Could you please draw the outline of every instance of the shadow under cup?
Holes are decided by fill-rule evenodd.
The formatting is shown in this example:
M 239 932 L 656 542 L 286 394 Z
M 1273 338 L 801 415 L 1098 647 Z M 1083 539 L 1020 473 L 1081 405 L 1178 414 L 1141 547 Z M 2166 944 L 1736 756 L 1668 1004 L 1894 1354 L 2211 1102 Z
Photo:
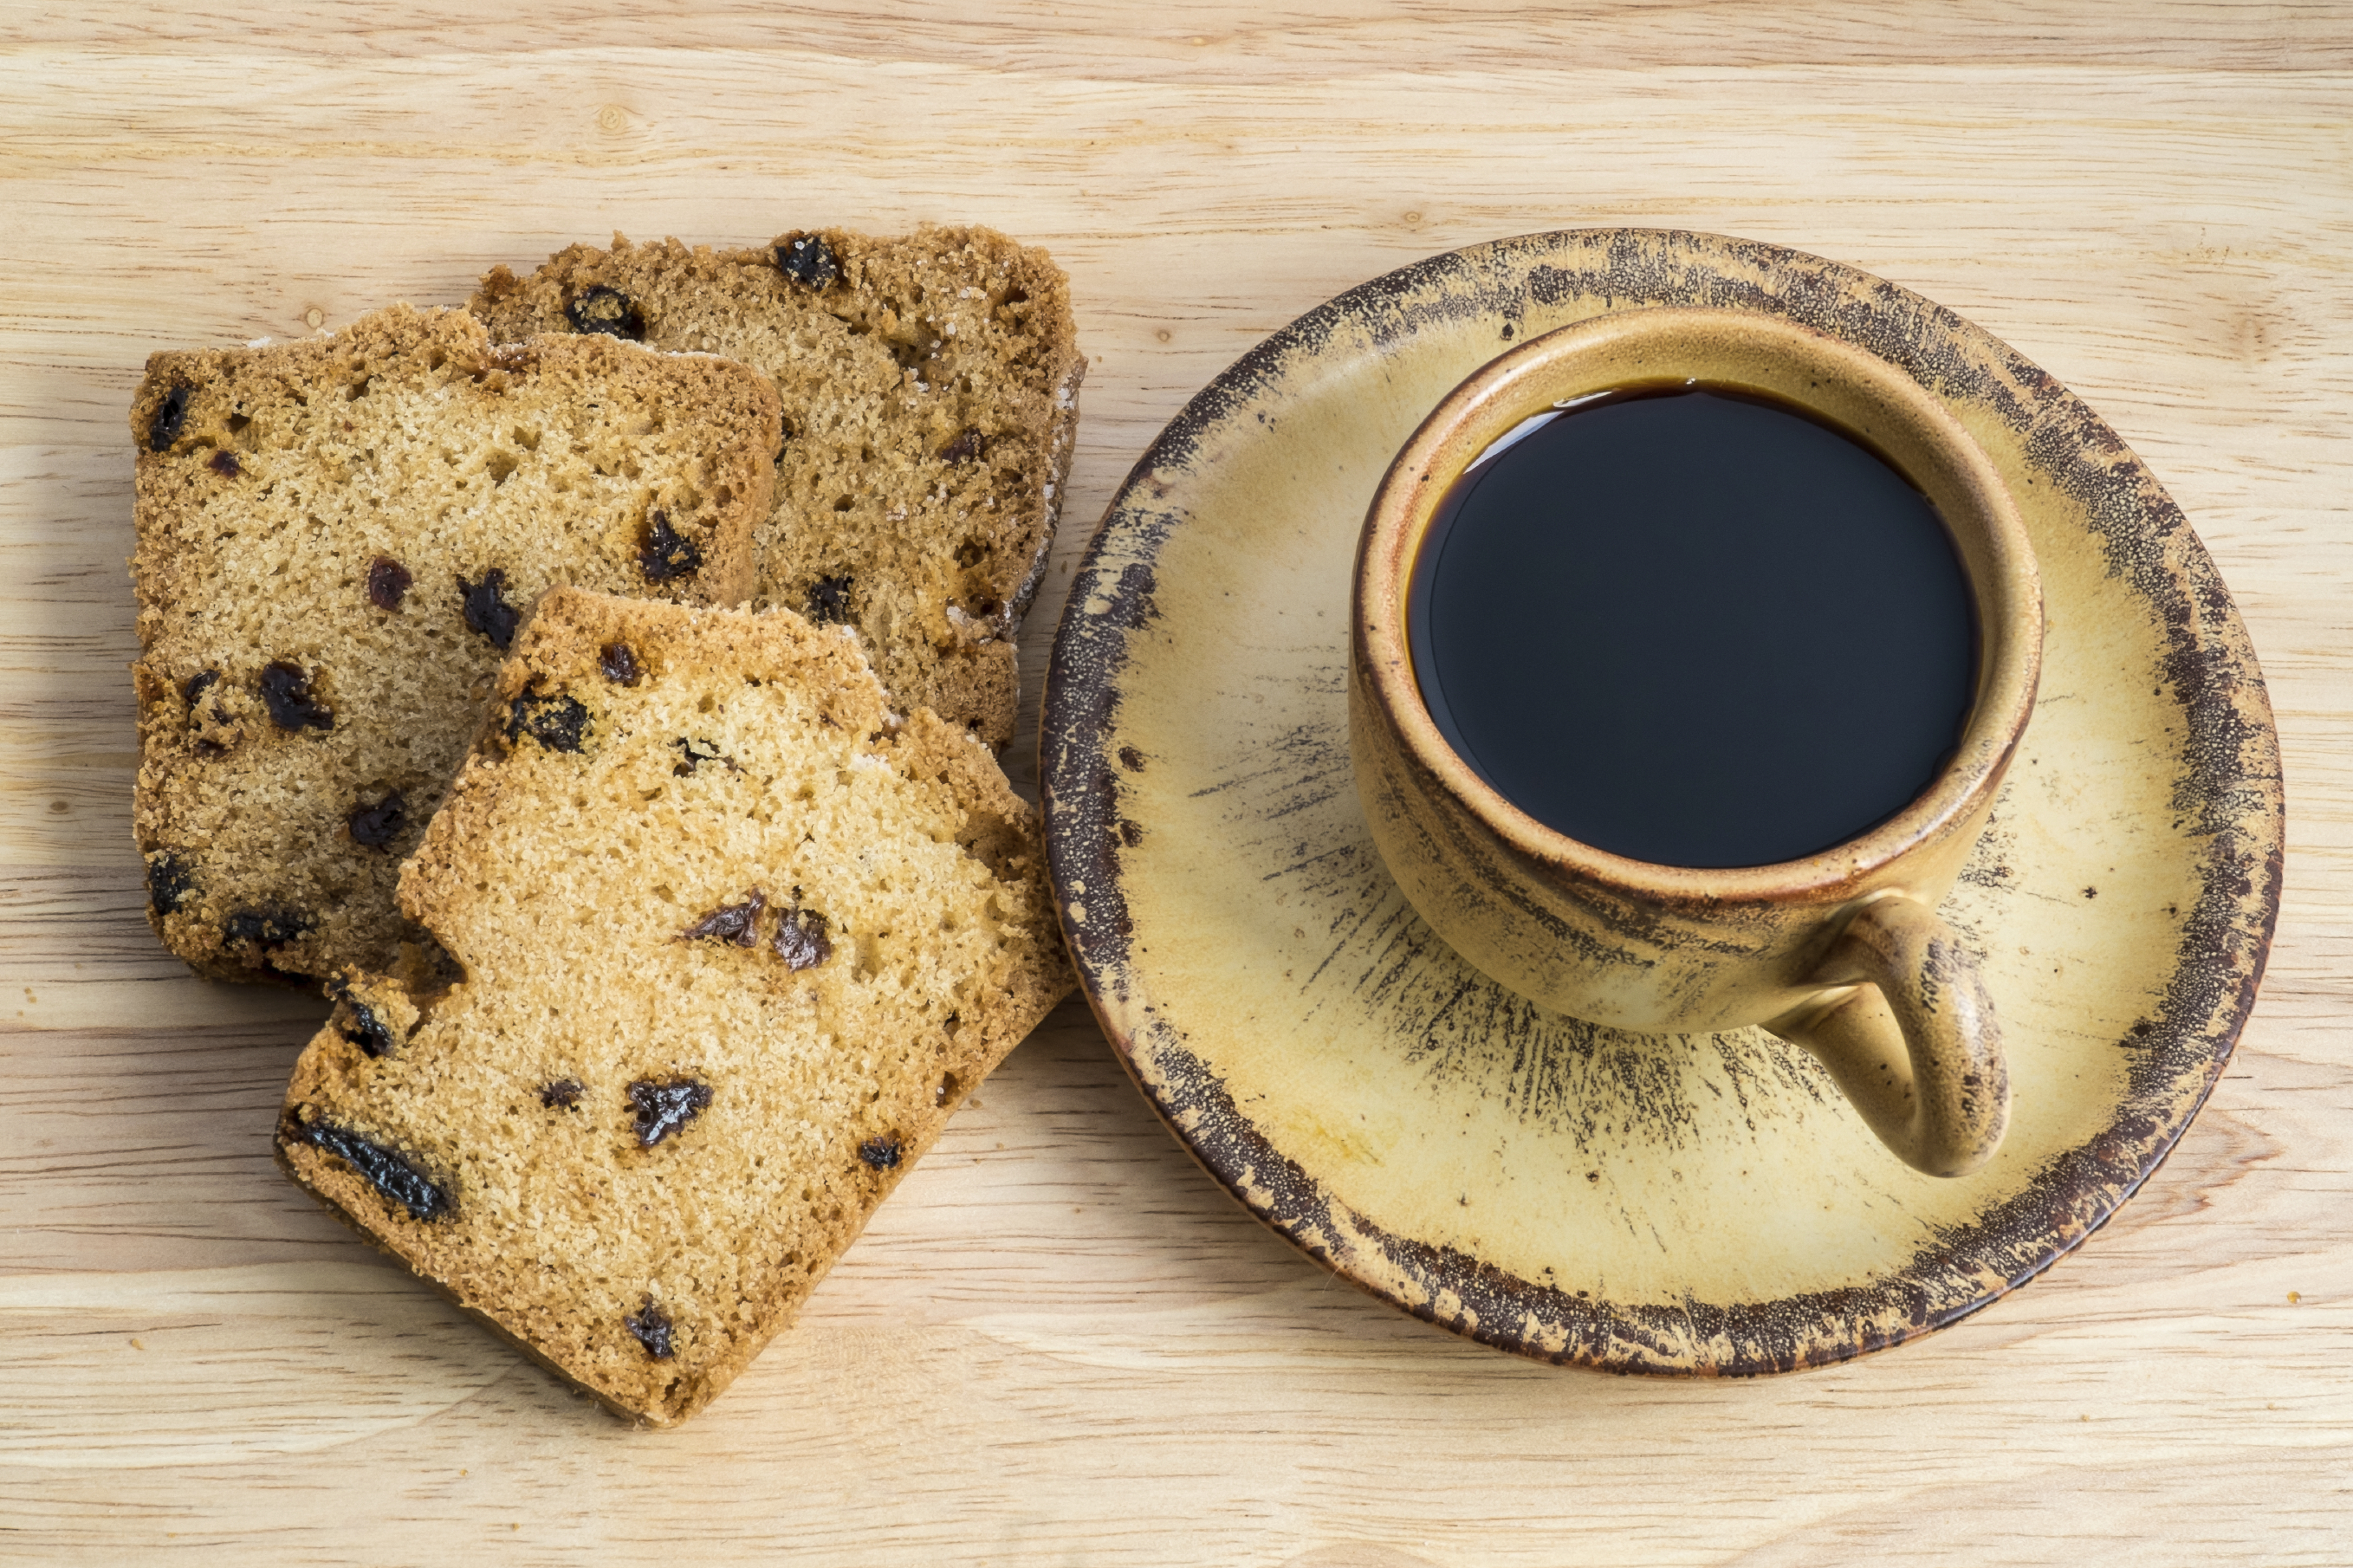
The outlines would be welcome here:
M 1998 1147 L 2009 1104 L 1997 1023 L 1972 962 L 1934 914 L 1974 844 L 2033 704 L 2042 626 L 2039 582 L 2023 528 L 1993 466 L 1937 398 L 1888 361 L 1779 318 L 1727 310 L 1650 309 L 1599 318 L 1535 339 L 1484 367 L 1442 401 L 1398 453 L 1370 506 L 1356 563 L 1349 700 L 1353 769 L 1375 840 L 1408 900 L 1448 943 L 1501 984 L 1567 1014 L 1635 1031 L 1700 1033 L 1759 1023 L 1820 1055 L 1865 1120 L 1908 1163 L 1946 1174 L 1976 1167 Z M 1943 715 L 1917 713 L 1902 678 L 1809 708 L 1811 690 L 1718 708 L 1757 726 L 1728 747 L 1641 700 L 1661 658 L 1639 615 L 1611 631 L 1616 602 L 1591 610 L 1600 637 L 1574 673 L 1521 675 L 1501 705 L 1486 683 L 1515 674 L 1495 659 L 1426 702 L 1414 664 L 1413 594 L 1431 591 L 1425 546 L 1460 513 L 1466 473 L 1502 441 L 1599 430 L 1595 413 L 1576 411 L 1529 436 L 1528 421 L 1563 405 L 1682 390 L 1693 382 L 1725 402 L 1777 405 L 1805 439 L 1852 437 L 1926 498 L 1958 560 L 1978 639 L 1944 678 Z M 1915 627 L 1859 626 L 1841 610 L 1872 590 L 1873 537 L 1855 534 L 1809 566 L 1777 560 L 1774 530 L 1732 528 L 1701 548 L 1751 559 L 1706 562 L 1720 621 L 1751 612 L 1737 597 L 1744 578 L 1776 603 L 1766 621 L 1812 641 L 1796 667 L 1863 677 Z M 1506 614 L 1577 616 L 1577 599 L 1546 586 L 1579 552 L 1630 546 L 1626 528 L 1567 544 L 1506 521 L 1470 579 L 1523 599 L 1487 626 L 1458 613 L 1454 624 L 1474 649 L 1508 631 Z M 1687 801 L 1672 766 L 1623 793 L 1650 833 L 1588 828 L 1588 775 L 1623 774 L 1606 748 L 1633 743 L 1591 719 L 1595 712 L 1650 722 L 1650 744 L 1694 742 L 1715 773 Z M 1880 731 L 1907 725 L 1930 738 L 1894 775 L 1853 795 L 1871 809 L 1829 797 L 1887 748 Z M 1725 839 L 1715 831 L 1758 778 L 1787 784 L 1791 769 L 1811 769 L 1783 808 L 1750 814 L 1772 831 Z M 1760 444 L 1718 446 L 1711 456 L 1761 471 L 1783 461 L 1767 421 Z M 1457 749 L 1463 710 L 1482 704 L 1509 717 Z M 1736 688 L 1756 673 L 1735 662 L 1712 672 Z M 1913 640 L 1952 653 L 1951 627 Z

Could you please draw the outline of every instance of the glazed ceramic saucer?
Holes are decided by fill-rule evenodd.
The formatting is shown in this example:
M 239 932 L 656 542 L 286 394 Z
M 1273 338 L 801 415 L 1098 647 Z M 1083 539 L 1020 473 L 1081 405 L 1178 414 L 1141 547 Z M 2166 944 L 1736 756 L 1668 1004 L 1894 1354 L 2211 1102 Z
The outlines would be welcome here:
M 1199 394 L 1144 456 L 1104 521 L 1073 586 L 1049 676 L 1041 758 L 1057 900 L 1093 1009 L 1144 1093 L 1209 1173 L 1260 1217 L 1337 1273 L 1413 1313 L 1488 1343 L 1553 1361 L 1633 1372 L 1743 1373 L 1830 1363 L 1932 1331 L 2023 1282 L 2096 1229 L 2161 1162 L 2215 1083 L 2253 1004 L 2278 901 L 2282 823 L 2275 732 L 2254 658 L 2222 584 L 2178 509 L 2110 429 L 2053 379 L 1947 310 L 1855 269 L 1774 247 L 1677 232 L 1605 230 L 1529 236 L 1438 257 L 1351 290 L 1268 340 Z M 1944 913 L 1978 953 L 2004 1024 L 2014 1102 L 2008 1139 L 1989 1166 L 1957 1181 L 1915 1174 L 1879 1145 L 1810 1058 L 1759 1031 L 1653 1037 L 1590 1026 L 1519 1000 L 1464 964 L 1409 910 L 1371 845 L 1351 782 L 1345 710 L 1349 570 L 1366 504 L 1393 452 L 1449 388 L 1513 342 L 1599 311 L 1705 304 L 1784 313 L 1899 363 L 1945 400 L 2001 468 L 2034 538 L 2049 614 L 2040 702 L 1981 844 Z

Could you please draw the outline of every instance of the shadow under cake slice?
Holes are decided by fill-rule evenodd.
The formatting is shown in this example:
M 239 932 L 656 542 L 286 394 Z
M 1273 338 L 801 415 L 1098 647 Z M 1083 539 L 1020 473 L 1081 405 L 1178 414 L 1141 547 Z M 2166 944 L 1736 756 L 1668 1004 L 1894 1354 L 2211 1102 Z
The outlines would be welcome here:
M 363 318 L 333 337 L 271 347 L 155 354 L 130 413 L 135 446 L 141 761 L 133 826 L 147 864 L 151 918 L 166 946 L 205 973 L 225 979 L 307 981 L 349 964 L 388 967 L 407 938 L 394 896 L 399 861 L 415 847 L 479 723 L 480 705 L 525 609 L 559 582 L 701 604 L 739 604 L 753 587 L 752 529 L 770 503 L 777 403 L 765 377 L 720 359 L 659 354 L 607 337 L 564 336 L 496 348 L 470 316 L 398 306 Z
M 290 1174 L 380 1245 L 615 1411 L 657 1426 L 681 1421 L 717 1394 L 785 1323 L 968 1093 L 1071 987 L 1031 819 L 981 743 L 923 710 L 898 722 L 850 636 L 786 614 L 702 612 L 559 589 L 544 598 L 498 681 L 497 713 L 402 879 L 403 904 L 462 965 L 464 979 L 438 993 L 376 973 L 346 976 L 335 1014 L 300 1058 L 279 1127 L 278 1157 Z
M 1047 254 L 982 227 L 924 227 L 906 237 L 874 238 L 840 229 L 786 234 L 766 247 L 722 251 L 679 243 L 568 247 L 525 279 L 499 267 L 484 278 L 470 306 L 500 338 L 566 331 L 621 333 L 659 348 L 726 353 L 772 376 L 785 404 L 776 504 L 759 531 L 759 603 L 858 627 L 882 680 L 902 708 L 928 707 L 1000 749 L 1012 740 L 1018 701 L 1015 637 L 1042 574 L 1071 451 L 1083 358 L 1077 351 L 1067 280 Z

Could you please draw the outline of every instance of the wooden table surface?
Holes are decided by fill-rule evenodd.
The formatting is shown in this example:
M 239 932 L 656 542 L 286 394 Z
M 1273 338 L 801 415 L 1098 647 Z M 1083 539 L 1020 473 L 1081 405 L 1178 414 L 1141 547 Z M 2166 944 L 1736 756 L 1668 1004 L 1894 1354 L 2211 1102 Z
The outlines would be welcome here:
M 1063 4 L 361 5 L 299 24 L 241 0 L 204 11 L 117 3 L 0 12 L 0 1561 L 30 1563 L 829 1562 L 1285 1564 L 1299 1568 L 1595 1563 L 2353 1563 L 2353 6 L 1725 4 L 1684 0 L 1562 9 L 1350 0 L 1187 6 Z M 1081 1005 L 1066 1004 L 983 1089 L 785 1334 L 712 1409 L 676 1434 L 634 1432 L 573 1397 L 360 1245 L 273 1170 L 268 1131 L 316 1002 L 196 982 L 149 934 L 132 838 L 131 395 L 147 353 L 332 328 L 390 300 L 457 304 L 480 271 L 622 231 L 736 244 L 827 222 L 887 233 L 925 219 L 985 221 L 1050 249 L 1071 273 L 1091 373 L 1055 568 L 1023 640 L 1026 741 L 1071 566 L 1134 455 L 1198 385 L 1267 333 L 1338 290 L 1434 250 L 1532 229 L 1631 223 L 1733 232 L 1854 263 L 1971 317 L 2080 392 L 2157 471 L 2219 561 L 2263 661 L 2286 754 L 2288 889 L 2262 999 L 2226 1077 L 2168 1163 L 2112 1224 L 2031 1287 L 1927 1341 L 1831 1370 L 1738 1384 L 1619 1380 L 1523 1363 L 1444 1336 L 1329 1278 L 1235 1207 L 1152 1118 Z

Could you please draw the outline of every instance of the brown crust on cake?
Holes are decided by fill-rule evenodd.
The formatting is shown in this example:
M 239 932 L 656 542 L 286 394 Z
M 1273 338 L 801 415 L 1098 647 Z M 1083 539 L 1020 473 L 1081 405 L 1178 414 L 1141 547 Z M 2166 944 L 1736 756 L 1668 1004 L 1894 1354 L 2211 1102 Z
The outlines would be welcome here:
M 444 989 L 365 973 L 345 976 L 339 1007 L 297 1063 L 280 1124 L 277 1156 L 290 1174 L 392 1255 L 614 1411 L 652 1426 L 674 1425 L 715 1396 L 782 1327 L 965 1098 L 1072 984 L 1048 900 L 1037 819 L 976 740 L 923 710 L 896 721 L 851 637 L 784 613 L 702 612 L 558 588 L 542 601 L 491 694 L 495 714 L 402 878 L 402 904 L 460 964 L 466 978 Z
M 1000 749 L 1012 738 L 1018 698 L 1015 637 L 1043 572 L 1071 458 L 1083 358 L 1077 349 L 1067 279 L 1048 254 L 986 228 L 923 226 L 909 237 L 878 239 L 839 228 L 786 233 L 765 247 L 722 251 L 677 242 L 569 247 L 525 279 L 499 267 L 483 279 L 470 305 L 499 338 L 574 330 L 593 301 L 617 312 L 652 346 L 726 353 L 772 376 L 783 398 L 785 430 L 775 509 L 760 530 L 758 603 L 855 625 L 900 707 L 928 707 Z
M 388 968 L 419 934 L 398 916 L 394 889 L 398 862 L 417 842 L 475 727 L 477 705 L 523 611 L 557 581 L 709 604 L 738 604 L 753 586 L 752 526 L 773 498 L 774 391 L 762 376 L 718 359 L 659 354 L 601 336 L 496 347 L 467 314 L 393 306 L 326 338 L 271 347 L 156 353 L 132 405 L 138 547 L 132 562 L 142 655 L 133 668 L 142 742 L 133 830 L 149 868 L 150 918 L 166 947 L 213 978 L 310 984 L 348 964 Z

